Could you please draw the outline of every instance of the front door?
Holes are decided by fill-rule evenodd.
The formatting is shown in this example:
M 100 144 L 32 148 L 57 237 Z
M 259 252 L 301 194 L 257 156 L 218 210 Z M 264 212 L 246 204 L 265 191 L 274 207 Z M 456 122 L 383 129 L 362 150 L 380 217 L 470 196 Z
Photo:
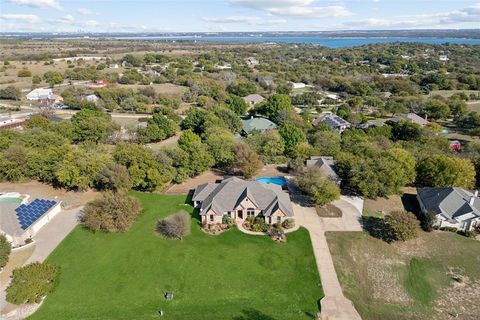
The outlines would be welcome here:
M 237 216 L 239 219 L 243 219 L 243 210 L 238 210 L 237 212 Z

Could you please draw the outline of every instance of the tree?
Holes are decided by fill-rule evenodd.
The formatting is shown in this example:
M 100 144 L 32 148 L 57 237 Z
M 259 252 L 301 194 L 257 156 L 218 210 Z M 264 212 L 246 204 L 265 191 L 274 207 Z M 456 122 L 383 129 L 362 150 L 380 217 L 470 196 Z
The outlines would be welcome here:
M 434 120 L 442 119 L 446 119 L 450 115 L 451 111 L 449 106 L 441 101 L 436 99 L 432 99 L 427 102 L 427 103 L 423 111 L 423 114 L 428 115 L 428 118 Z
M 268 163 L 284 163 L 285 161 L 284 153 L 285 145 L 284 141 L 280 135 L 277 130 L 270 130 L 264 133 L 257 131 L 253 131 L 247 136 L 246 141 L 258 154 L 262 156 L 263 162 Z
M 160 141 L 175 135 L 179 128 L 176 122 L 170 119 L 165 115 L 156 111 L 151 119 L 150 118 L 145 129 L 139 129 L 140 140 L 145 143 L 151 142 L 155 142 Z
M 241 131 L 242 127 L 242 122 L 241 120 L 235 112 L 227 108 L 223 107 L 217 107 L 213 110 L 215 115 L 219 118 L 232 133 L 238 133 Z
M 103 193 L 99 198 L 88 203 L 83 210 L 80 219 L 83 224 L 88 228 L 94 231 L 109 232 L 126 232 L 132 225 L 142 209 L 140 201 L 136 198 L 123 194 L 108 191 Z
M 113 133 L 115 127 L 111 120 L 111 116 L 99 110 L 82 109 L 74 115 L 73 115 L 71 120 L 73 127 L 73 138 L 74 142 L 90 141 L 97 143 L 104 140 Z
M 227 91 L 232 94 L 242 97 L 256 92 L 256 87 L 255 83 L 251 82 L 240 82 L 231 84 L 227 87 Z
M 111 160 L 109 154 L 102 148 L 91 148 L 88 146 L 83 146 L 71 149 L 65 156 L 62 162 L 58 164 L 58 168 L 55 173 L 58 182 L 65 187 L 70 188 L 83 190 L 94 187 L 99 174 Z
M 156 160 L 153 156 L 150 150 L 141 145 L 129 143 L 121 142 L 115 148 L 113 152 L 113 157 L 116 163 L 123 165 L 128 169 L 133 184 L 133 188 L 140 190 L 154 190 L 165 186 L 173 180 L 174 172 L 173 168 L 159 163 Z
M 310 136 L 309 140 L 314 149 L 316 154 L 327 156 L 334 156 L 340 152 L 341 146 L 341 137 L 339 133 L 333 130 L 320 130 L 322 131 L 317 131 Z
M 323 206 L 335 200 L 338 200 L 340 196 L 340 192 L 339 188 L 334 181 L 331 181 L 326 178 L 318 167 L 310 167 L 305 170 L 301 172 L 298 177 L 294 180 L 295 184 L 305 193 L 309 195 L 315 203 L 315 204 Z
M 226 166 L 232 164 L 234 160 L 235 156 L 233 152 L 235 142 L 233 134 L 229 131 L 225 129 L 215 127 L 207 130 L 205 134 L 205 139 L 204 141 L 207 146 L 209 153 L 214 157 L 216 166 Z
M 244 99 L 238 96 L 234 95 L 230 95 L 227 99 L 226 102 L 227 106 L 239 116 L 241 116 L 245 114 L 248 108 L 248 105 Z
M 7 86 L 6 88 L 2 89 L 0 89 L 0 99 L 11 100 L 20 100 L 20 98 L 21 94 L 19 89 L 13 86 Z
M 385 218 L 385 222 L 391 231 L 393 235 L 396 240 L 406 241 L 418 237 L 419 227 L 419 222 L 413 213 L 408 212 L 404 211 L 393 211 L 388 214 Z
M 3 234 L 0 234 L 0 270 L 2 270 L 5 266 L 7 263 L 9 259 L 9 255 L 11 251 L 11 245 L 10 243 Z
M 240 142 L 235 145 L 234 151 L 236 159 L 235 165 L 243 174 L 246 178 L 250 178 L 256 175 L 263 165 L 257 153 L 246 143 Z
M 198 134 L 202 133 L 204 129 L 204 125 L 206 121 L 207 115 L 208 112 L 202 109 L 194 108 L 190 108 L 186 113 L 186 115 L 184 119 L 181 124 L 181 128 L 185 130 L 191 129 L 194 133 Z
M 294 125 L 289 123 L 286 123 L 280 128 L 279 133 L 284 141 L 285 145 L 285 153 L 294 157 L 297 146 L 302 143 L 306 141 L 306 138 L 304 133 L 301 129 Z
M 392 136 L 394 140 L 404 140 L 408 141 L 415 140 L 419 140 L 422 135 L 422 129 L 419 124 L 409 122 L 404 120 L 400 120 L 398 123 L 393 126 L 392 131 Z
M 182 240 L 186 235 L 190 234 L 191 230 L 191 217 L 187 212 L 181 211 L 158 221 L 156 228 L 157 232 L 162 236 L 168 239 L 175 239 Z
M 434 226 L 436 222 L 436 214 L 433 212 L 427 212 L 422 216 L 421 225 L 421 226 L 424 231 L 431 232 L 434 228 Z
M 430 187 L 448 187 L 455 186 L 467 189 L 471 189 L 475 183 L 475 169 L 473 163 L 468 159 L 462 159 L 445 155 L 432 155 L 420 161 L 417 167 L 417 184 Z
M 186 152 L 188 161 L 188 171 L 190 171 L 190 175 L 197 175 L 204 172 L 209 169 L 215 164 L 215 160 L 212 156 L 207 150 L 207 146 L 201 142 L 201 138 L 194 133 L 190 130 L 186 130 L 178 140 L 178 146 Z
M 47 294 L 53 290 L 58 272 L 58 267 L 52 264 L 35 262 L 16 269 L 13 271 L 11 283 L 6 290 L 6 300 L 11 303 L 18 305 L 26 303 L 39 303 Z
M 274 122 L 278 122 L 278 116 L 282 110 L 292 110 L 294 109 L 292 104 L 291 99 L 288 95 L 282 94 L 274 94 L 269 97 L 261 103 L 255 109 L 258 113 L 264 115 L 269 119 Z
M 105 190 L 110 190 L 116 192 L 125 192 L 132 188 L 133 185 L 130 176 L 128 169 L 124 166 L 119 164 L 114 163 L 110 163 L 98 174 L 97 181 L 97 188 Z
M 61 73 L 57 71 L 47 71 L 43 76 L 44 80 L 52 87 L 56 86 L 55 85 L 63 83 L 64 78 L 63 77 Z

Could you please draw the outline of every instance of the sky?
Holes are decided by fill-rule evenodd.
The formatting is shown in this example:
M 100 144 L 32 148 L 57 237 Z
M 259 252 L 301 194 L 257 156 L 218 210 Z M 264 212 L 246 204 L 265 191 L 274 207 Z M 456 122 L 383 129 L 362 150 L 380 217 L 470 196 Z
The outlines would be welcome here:
M 425 1 L 405 0 L 355 0 L 351 1 L 297 0 L 67 0 L 0 0 L 0 32 L 185 32 L 222 32 L 237 31 L 242 32 L 265 31 L 305 31 L 415 29 L 458 29 L 473 28 L 480 29 L 480 1 L 448 0 Z

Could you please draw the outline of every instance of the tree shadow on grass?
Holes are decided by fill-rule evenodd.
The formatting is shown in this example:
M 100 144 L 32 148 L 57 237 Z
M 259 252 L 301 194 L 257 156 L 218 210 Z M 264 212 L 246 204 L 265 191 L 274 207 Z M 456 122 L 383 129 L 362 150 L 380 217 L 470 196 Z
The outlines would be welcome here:
M 395 238 L 391 229 L 385 222 L 385 220 L 381 218 L 369 216 L 364 216 L 362 219 L 364 228 L 369 234 L 371 236 L 389 243 L 394 242 Z
M 270 316 L 265 314 L 258 310 L 252 309 L 244 309 L 246 310 L 242 310 L 242 315 L 233 317 L 232 320 L 276 320 L 276 319 Z

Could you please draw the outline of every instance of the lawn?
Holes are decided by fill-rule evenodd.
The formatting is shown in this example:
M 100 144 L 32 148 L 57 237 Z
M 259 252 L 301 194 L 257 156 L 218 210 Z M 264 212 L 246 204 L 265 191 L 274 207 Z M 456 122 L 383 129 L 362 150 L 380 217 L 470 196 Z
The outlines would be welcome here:
M 403 243 L 388 244 L 365 233 L 337 232 L 327 234 L 327 238 L 337 272 L 345 294 L 352 301 L 364 320 L 382 320 L 453 319 L 457 313 L 464 320 L 478 319 L 480 308 L 477 302 L 480 291 L 480 242 L 447 232 L 421 233 L 420 238 Z
M 287 243 L 276 243 L 266 237 L 246 235 L 234 229 L 217 236 L 209 236 L 199 231 L 198 220 L 194 218 L 191 235 L 180 241 L 162 239 L 153 232 L 156 219 L 184 209 L 191 212 L 192 208 L 184 204 L 186 196 L 174 196 L 134 193 L 144 203 L 144 211 L 127 233 L 119 234 L 92 233 L 79 226 L 64 240 L 48 258 L 48 262 L 59 265 L 61 269 L 58 284 L 41 307 L 30 319 L 157 319 L 159 309 L 165 310 L 164 319 L 235 319 L 239 320 L 256 319 L 311 319 L 318 310 L 319 299 L 323 296 L 308 233 L 305 229 L 289 234 Z M 163 299 L 164 292 L 173 292 L 175 296 L 170 302 Z

